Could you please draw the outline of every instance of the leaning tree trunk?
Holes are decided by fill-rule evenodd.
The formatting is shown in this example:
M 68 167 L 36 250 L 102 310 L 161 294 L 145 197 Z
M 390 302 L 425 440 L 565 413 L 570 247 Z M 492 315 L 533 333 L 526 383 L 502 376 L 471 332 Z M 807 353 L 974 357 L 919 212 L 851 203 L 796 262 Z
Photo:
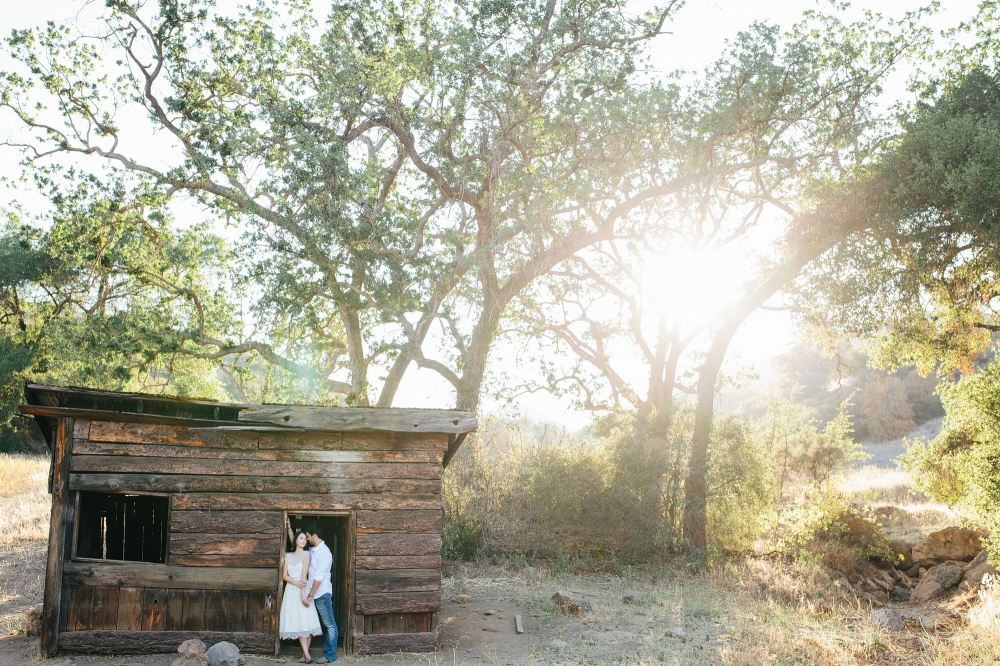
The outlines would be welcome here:
M 691 444 L 688 474 L 685 481 L 685 506 L 682 520 L 685 548 L 694 551 L 705 550 L 708 541 L 707 518 L 707 475 L 711 434 L 713 424 L 715 391 L 719 373 L 729 346 L 736 332 L 748 317 L 804 269 L 806 265 L 834 246 L 868 227 L 871 213 L 871 193 L 862 189 L 838 200 L 824 210 L 810 215 L 792 228 L 786 237 L 787 245 L 794 250 L 759 287 L 746 293 L 729 311 L 716 334 L 702 367 L 697 387 L 697 406 Z

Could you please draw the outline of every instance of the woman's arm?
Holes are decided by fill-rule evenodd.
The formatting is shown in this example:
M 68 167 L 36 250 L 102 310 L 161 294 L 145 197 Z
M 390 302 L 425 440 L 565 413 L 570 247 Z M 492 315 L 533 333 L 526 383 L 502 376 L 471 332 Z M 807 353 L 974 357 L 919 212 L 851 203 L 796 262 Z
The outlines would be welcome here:
M 310 558 L 309 554 L 305 554 L 303 560 L 303 576 L 302 580 L 296 583 L 300 590 L 300 595 L 304 599 L 306 595 L 305 590 L 307 584 L 306 581 L 308 577 Z

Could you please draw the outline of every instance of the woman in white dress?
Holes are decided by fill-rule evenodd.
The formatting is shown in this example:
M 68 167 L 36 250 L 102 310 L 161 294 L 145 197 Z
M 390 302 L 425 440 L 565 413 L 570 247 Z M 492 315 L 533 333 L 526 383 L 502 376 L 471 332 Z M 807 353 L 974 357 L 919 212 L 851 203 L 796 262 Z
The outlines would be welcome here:
M 308 650 L 313 636 L 323 633 L 316 607 L 307 601 L 306 580 L 309 568 L 309 554 L 306 549 L 307 541 L 305 534 L 300 531 L 295 534 L 294 545 L 294 552 L 285 554 L 285 564 L 282 577 L 286 584 L 283 596 L 279 624 L 279 634 L 282 639 L 298 639 L 303 651 L 303 655 L 298 662 L 307 664 L 313 662 Z

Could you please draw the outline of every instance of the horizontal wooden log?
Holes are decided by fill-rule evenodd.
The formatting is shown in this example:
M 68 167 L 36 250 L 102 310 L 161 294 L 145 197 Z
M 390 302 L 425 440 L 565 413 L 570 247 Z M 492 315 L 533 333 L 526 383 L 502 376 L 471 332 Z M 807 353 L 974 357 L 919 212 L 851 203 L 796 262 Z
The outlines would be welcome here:
M 17 408 L 21 414 L 53 418 L 77 418 L 90 419 L 95 423 L 103 421 L 125 423 L 136 423 L 191 427 L 196 426 L 205 427 L 234 426 L 233 421 L 177 417 L 141 413 L 86 409 L 71 407 L 54 407 L 34 405 L 21 405 Z
M 275 635 L 271 633 L 177 631 L 78 631 L 60 633 L 58 644 L 60 650 L 77 653 L 118 655 L 129 654 L 176 653 L 179 646 L 186 640 L 197 639 L 202 641 L 209 647 L 217 643 L 225 641 L 235 644 L 242 653 L 259 654 L 274 654 Z
M 357 532 L 364 533 L 398 532 L 417 533 L 441 533 L 443 528 L 443 516 L 441 511 L 423 511 L 404 510 L 400 511 L 358 511 L 357 516 Z
M 277 425 L 296 426 L 334 431 L 361 431 L 426 432 L 456 434 L 471 432 L 477 428 L 477 422 L 473 413 L 454 410 L 345 408 L 289 405 L 255 405 L 242 410 L 238 417 L 241 422 L 265 423 Z
M 309 477 L 367 479 L 441 479 L 443 468 L 440 464 L 421 463 L 335 463 L 235 460 L 218 460 L 195 458 L 117 456 L 97 455 L 74 455 L 71 461 L 71 472 L 78 473 L 90 472 L 99 473 L 152 473 L 168 475 L 218 475 L 272 477 Z
M 87 439 L 93 442 L 169 445 L 176 447 L 200 447 L 245 450 L 257 450 L 258 433 L 254 432 L 219 430 L 192 430 L 188 427 L 175 426 L 158 423 L 131 423 L 116 421 L 94 421 L 91 426 Z
M 70 490 L 121 491 L 137 491 L 175 493 L 196 492 L 225 493 L 301 493 L 311 494 L 346 493 L 382 493 L 387 492 L 429 494 L 440 494 L 441 480 L 383 479 L 332 479 L 317 477 L 264 477 L 216 475 L 72 473 L 70 479 Z
M 175 554 L 171 554 L 168 561 L 171 565 L 191 567 L 226 567 L 249 568 L 267 568 L 279 566 L 279 555 L 247 555 L 243 554 L 233 555 Z
M 443 458 L 443 451 L 411 450 L 311 450 L 279 449 L 263 450 L 212 448 L 204 446 L 185 446 L 170 444 L 139 444 L 91 441 L 83 439 L 76 439 L 73 446 L 73 455 L 92 455 L 191 458 L 223 460 L 286 461 L 330 463 L 378 463 L 391 462 L 440 464 Z
M 422 633 L 382 634 L 354 635 L 354 650 L 356 655 L 370 655 L 402 652 L 413 653 L 434 651 L 437 647 L 439 638 L 437 631 Z
M 306 431 L 299 433 L 269 432 L 260 432 L 259 450 L 336 451 L 439 451 L 443 453 L 447 448 L 447 435 L 430 433 L 397 433 L 387 432 L 335 433 Z
M 410 534 L 386 533 L 384 534 L 357 534 L 356 539 L 356 554 L 360 556 L 393 555 L 431 555 L 440 553 L 442 543 L 440 534 Z
M 357 509 L 374 510 L 421 509 L 441 509 L 441 498 L 439 494 L 375 493 L 341 493 L 319 494 L 289 493 L 186 493 L 172 495 L 172 506 L 175 511 L 186 510 L 280 510 L 306 512 L 311 511 L 331 511 Z
M 174 554 L 234 555 L 276 555 L 281 549 L 281 535 L 239 534 L 222 535 L 211 534 L 183 533 L 170 535 L 169 546 L 169 553 Z
M 356 571 L 356 593 L 365 594 L 389 592 L 423 592 L 441 590 L 441 575 L 440 570 L 434 569 L 375 570 L 360 570 Z
M 364 614 L 402 613 L 419 612 L 435 612 L 441 609 L 441 591 L 431 592 L 391 593 L 367 594 L 356 594 L 356 610 Z
M 425 555 L 421 556 L 357 556 L 356 561 L 356 568 L 372 570 L 389 569 L 440 569 L 442 565 L 442 559 L 440 555 Z
M 170 530 L 172 535 L 184 533 L 224 534 L 281 534 L 283 530 L 283 517 L 281 511 L 185 511 L 173 510 L 170 519 Z
M 172 589 L 219 590 L 275 590 L 278 583 L 278 572 L 255 568 L 215 567 L 189 567 L 160 564 L 131 562 L 113 563 L 65 562 L 63 580 L 65 585 L 109 586 L 126 587 L 144 587 Z

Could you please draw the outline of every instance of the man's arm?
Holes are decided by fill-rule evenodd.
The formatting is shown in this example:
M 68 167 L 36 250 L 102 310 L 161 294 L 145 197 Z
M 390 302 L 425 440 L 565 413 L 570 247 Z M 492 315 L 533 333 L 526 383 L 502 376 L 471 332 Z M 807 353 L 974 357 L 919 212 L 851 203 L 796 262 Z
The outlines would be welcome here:
M 314 553 L 315 561 L 316 571 L 308 598 L 312 600 L 322 581 L 330 579 L 330 570 L 332 566 L 332 552 L 327 557 L 328 549 L 324 552 L 320 552 Z

